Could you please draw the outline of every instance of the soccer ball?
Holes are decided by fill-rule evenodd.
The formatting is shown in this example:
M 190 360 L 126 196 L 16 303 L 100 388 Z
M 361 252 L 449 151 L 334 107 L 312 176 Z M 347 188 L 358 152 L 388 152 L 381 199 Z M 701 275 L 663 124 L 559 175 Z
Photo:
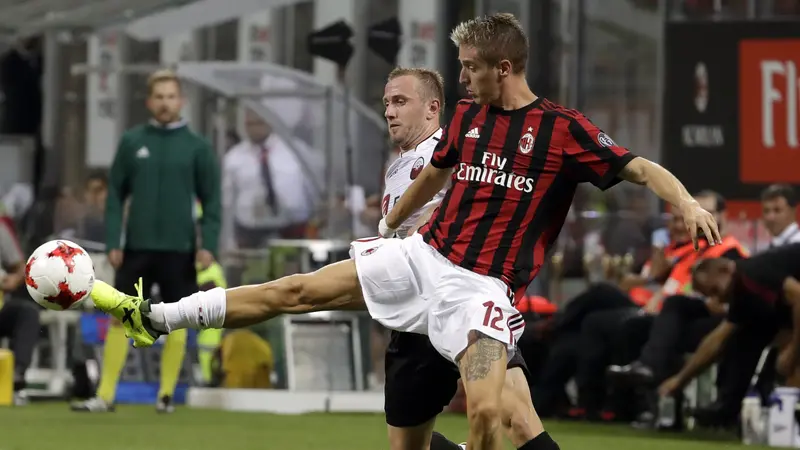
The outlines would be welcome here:
M 93 263 L 86 251 L 78 245 L 70 241 L 60 239 L 47 242 L 36 249 L 28 260 L 25 269 L 25 284 L 30 295 L 39 305 L 52 310 L 64 310 L 72 308 L 90 295 L 95 279 L 95 273 Z

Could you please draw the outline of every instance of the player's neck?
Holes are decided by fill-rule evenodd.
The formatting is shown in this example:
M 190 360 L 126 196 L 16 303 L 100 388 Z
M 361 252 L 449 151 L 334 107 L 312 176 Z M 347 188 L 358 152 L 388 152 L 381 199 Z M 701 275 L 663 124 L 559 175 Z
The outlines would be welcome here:
M 509 77 L 499 99 L 492 104 L 505 110 L 514 110 L 522 108 L 537 100 L 538 96 L 531 91 L 523 75 Z
M 437 124 L 431 124 L 420 130 L 417 136 L 405 147 L 400 147 L 400 153 L 401 155 L 409 151 L 415 150 L 417 146 L 429 138 L 435 133 L 439 130 L 440 126 Z

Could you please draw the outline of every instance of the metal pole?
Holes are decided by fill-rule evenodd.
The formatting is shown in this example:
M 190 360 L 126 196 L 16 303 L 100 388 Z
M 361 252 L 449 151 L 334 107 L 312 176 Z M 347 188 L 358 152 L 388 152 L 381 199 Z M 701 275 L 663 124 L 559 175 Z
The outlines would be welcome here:
M 583 109 L 585 105 L 585 70 L 586 28 L 585 0 L 577 0 L 576 17 L 576 26 L 574 31 L 575 41 L 575 89 L 575 99 L 574 106 L 578 109 Z
M 326 107 L 326 113 L 324 146 L 324 150 L 326 161 L 325 183 L 327 187 L 326 215 L 327 219 L 328 237 L 334 237 L 332 234 L 333 229 L 332 224 L 332 219 L 336 210 L 336 190 L 334 185 L 333 140 L 334 134 L 333 119 L 336 113 L 334 108 L 335 98 L 334 92 L 332 87 L 327 87 L 325 99 Z
M 350 131 L 350 94 L 349 83 L 342 77 L 343 82 L 344 100 L 344 116 L 343 120 L 344 126 L 344 137 L 346 168 L 345 166 L 346 195 L 349 200 L 351 192 L 355 184 L 354 179 L 353 156 L 352 137 Z M 355 235 L 357 215 L 350 209 L 351 216 L 349 238 L 353 239 Z M 340 70 L 344 71 L 344 67 Z
M 64 180 L 59 179 L 59 174 L 64 171 L 57 170 L 63 165 L 63 149 L 57 149 L 55 144 L 62 121 L 60 119 L 61 106 L 63 102 L 63 92 L 61 88 L 61 51 L 56 32 L 51 31 L 44 34 L 43 51 L 43 103 L 42 143 L 44 155 L 42 163 L 40 184 L 44 186 L 51 186 L 60 185 Z

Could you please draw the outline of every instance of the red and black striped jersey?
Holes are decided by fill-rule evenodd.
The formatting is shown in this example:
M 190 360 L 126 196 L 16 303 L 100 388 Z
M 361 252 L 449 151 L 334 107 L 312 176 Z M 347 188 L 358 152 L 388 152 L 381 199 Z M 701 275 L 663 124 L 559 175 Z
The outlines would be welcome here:
M 458 104 L 453 117 L 434 153 L 431 164 L 438 168 L 453 168 L 452 186 L 429 222 L 420 230 L 426 242 L 455 264 L 477 273 L 500 278 L 516 293 L 525 288 L 537 274 L 563 225 L 578 183 L 589 182 L 602 189 L 608 189 L 619 181 L 618 174 L 635 156 L 615 142 L 581 113 L 540 98 L 523 108 L 511 111 L 462 99 Z

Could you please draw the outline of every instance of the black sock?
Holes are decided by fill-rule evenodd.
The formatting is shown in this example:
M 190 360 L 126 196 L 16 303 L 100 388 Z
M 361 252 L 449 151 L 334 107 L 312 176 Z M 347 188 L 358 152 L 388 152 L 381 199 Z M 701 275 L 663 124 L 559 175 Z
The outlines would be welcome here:
M 546 431 L 545 431 L 523 445 L 517 450 L 560 450 L 560 448 L 556 442 L 552 439 Z
M 449 440 L 440 433 L 433 431 L 431 441 L 430 450 L 461 450 L 459 445 Z

